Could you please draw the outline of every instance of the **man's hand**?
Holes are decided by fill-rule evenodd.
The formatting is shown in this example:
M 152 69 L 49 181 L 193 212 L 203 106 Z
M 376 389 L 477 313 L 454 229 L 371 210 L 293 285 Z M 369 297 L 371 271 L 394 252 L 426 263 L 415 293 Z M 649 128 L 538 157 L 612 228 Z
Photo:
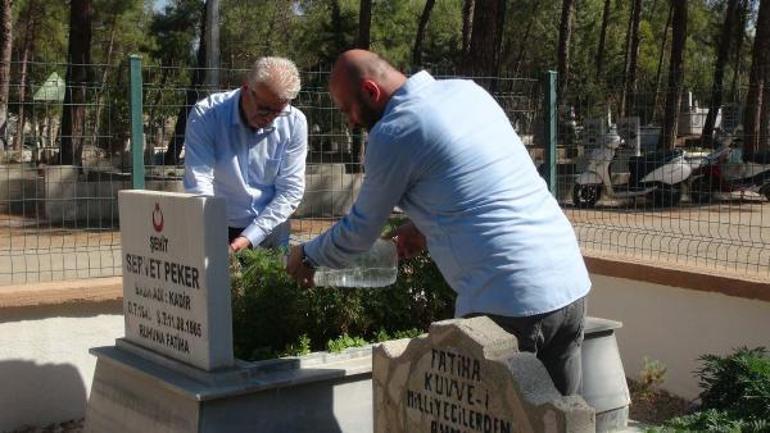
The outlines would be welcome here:
M 408 221 L 384 236 L 387 238 L 393 238 L 396 244 L 397 252 L 400 259 L 409 259 L 421 253 L 426 247 L 426 241 L 424 236 L 416 227 L 413 222 Z
M 315 270 L 303 263 L 303 248 L 301 244 L 296 246 L 292 247 L 287 263 L 287 273 L 301 286 L 305 288 L 314 287 L 314 278 Z
M 232 253 L 236 253 L 251 246 L 249 239 L 243 236 L 239 236 L 232 241 L 229 246 Z

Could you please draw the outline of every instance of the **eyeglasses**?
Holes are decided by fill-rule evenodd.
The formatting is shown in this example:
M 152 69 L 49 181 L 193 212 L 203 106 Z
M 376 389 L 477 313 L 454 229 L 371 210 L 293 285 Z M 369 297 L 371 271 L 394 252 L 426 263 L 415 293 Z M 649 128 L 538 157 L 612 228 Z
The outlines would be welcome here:
M 256 112 L 259 116 L 264 117 L 274 116 L 275 117 L 285 117 L 291 114 L 291 108 L 292 107 L 288 106 L 279 110 L 275 110 L 269 107 L 263 106 L 260 104 L 256 104 Z
M 250 89 L 249 93 L 254 101 L 255 105 L 255 113 L 261 117 L 284 117 L 290 115 L 291 111 L 291 107 L 287 104 L 282 108 L 277 110 L 272 107 L 264 105 L 259 102 L 259 98 L 254 91 Z

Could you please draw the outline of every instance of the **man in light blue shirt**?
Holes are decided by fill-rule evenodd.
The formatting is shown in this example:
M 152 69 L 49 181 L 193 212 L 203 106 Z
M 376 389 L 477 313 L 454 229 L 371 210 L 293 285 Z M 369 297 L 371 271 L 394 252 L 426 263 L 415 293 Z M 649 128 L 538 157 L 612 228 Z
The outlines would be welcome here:
M 248 247 L 259 246 L 270 248 L 288 246 L 289 234 L 289 218 L 301 201 L 305 185 L 304 173 L 307 150 L 307 123 L 304 114 L 290 104 L 300 91 L 300 79 L 296 66 L 288 59 L 276 57 L 263 57 L 256 61 L 242 87 L 232 91 L 214 94 L 196 103 L 189 115 L 185 137 L 185 166 L 184 185 L 186 192 L 226 198 L 230 248 L 235 252 Z
M 535 352 L 547 368 L 557 388 L 565 395 L 577 393 L 581 376 L 580 351 L 585 311 L 584 299 L 591 284 L 571 225 L 540 178 L 526 150 L 502 109 L 487 92 L 469 80 L 436 80 L 425 71 L 408 78 L 371 52 L 351 49 L 336 62 L 329 87 L 336 104 L 352 124 L 370 129 L 364 164 L 365 177 L 354 206 L 346 216 L 321 236 L 292 250 L 287 271 L 302 284 L 311 285 L 315 266 L 342 267 L 354 254 L 365 251 L 376 241 L 395 204 L 404 210 L 412 220 L 397 229 L 395 239 L 401 257 L 410 257 L 426 247 L 450 286 L 457 292 L 456 316 L 487 315 L 518 338 L 520 350 Z

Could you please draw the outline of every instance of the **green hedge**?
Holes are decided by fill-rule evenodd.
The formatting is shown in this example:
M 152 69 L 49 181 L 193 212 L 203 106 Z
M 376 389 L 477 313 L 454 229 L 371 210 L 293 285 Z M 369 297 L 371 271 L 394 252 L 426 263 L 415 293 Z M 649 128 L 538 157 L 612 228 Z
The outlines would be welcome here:
M 387 288 L 372 289 L 324 288 L 303 289 L 291 280 L 285 272 L 281 260 L 282 252 L 255 249 L 243 251 L 231 260 L 234 347 L 236 357 L 247 360 L 257 360 L 324 350 L 334 351 L 366 342 L 381 341 L 394 337 L 412 336 L 426 331 L 431 322 L 453 317 L 455 296 L 430 258 L 424 255 L 400 262 L 397 283 Z

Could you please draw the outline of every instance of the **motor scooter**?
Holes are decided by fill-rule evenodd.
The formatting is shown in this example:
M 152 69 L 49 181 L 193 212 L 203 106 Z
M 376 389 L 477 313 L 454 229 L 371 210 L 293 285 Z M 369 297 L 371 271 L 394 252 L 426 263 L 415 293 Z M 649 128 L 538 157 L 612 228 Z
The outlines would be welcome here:
M 613 199 L 636 199 L 641 197 L 652 200 L 658 206 L 674 206 L 681 200 L 682 185 L 699 166 L 701 161 L 688 159 L 682 149 L 676 149 L 671 151 L 649 152 L 641 156 L 633 156 L 629 159 L 628 166 L 630 175 L 627 183 L 619 184 L 612 184 L 611 165 L 618 149 L 624 144 L 614 125 L 601 141 L 600 145 L 589 153 L 587 166 L 583 172 L 578 175 L 573 190 L 573 204 L 579 208 L 593 208 L 602 197 Z
M 756 152 L 750 155 L 743 155 L 741 133 L 738 129 L 736 138 L 732 139 L 728 136 L 720 140 L 722 144 L 707 158 L 715 162 L 704 165 L 691 185 L 691 196 L 694 201 L 700 203 L 708 203 L 715 197 L 714 193 L 749 192 L 758 193 L 770 201 L 770 151 Z

